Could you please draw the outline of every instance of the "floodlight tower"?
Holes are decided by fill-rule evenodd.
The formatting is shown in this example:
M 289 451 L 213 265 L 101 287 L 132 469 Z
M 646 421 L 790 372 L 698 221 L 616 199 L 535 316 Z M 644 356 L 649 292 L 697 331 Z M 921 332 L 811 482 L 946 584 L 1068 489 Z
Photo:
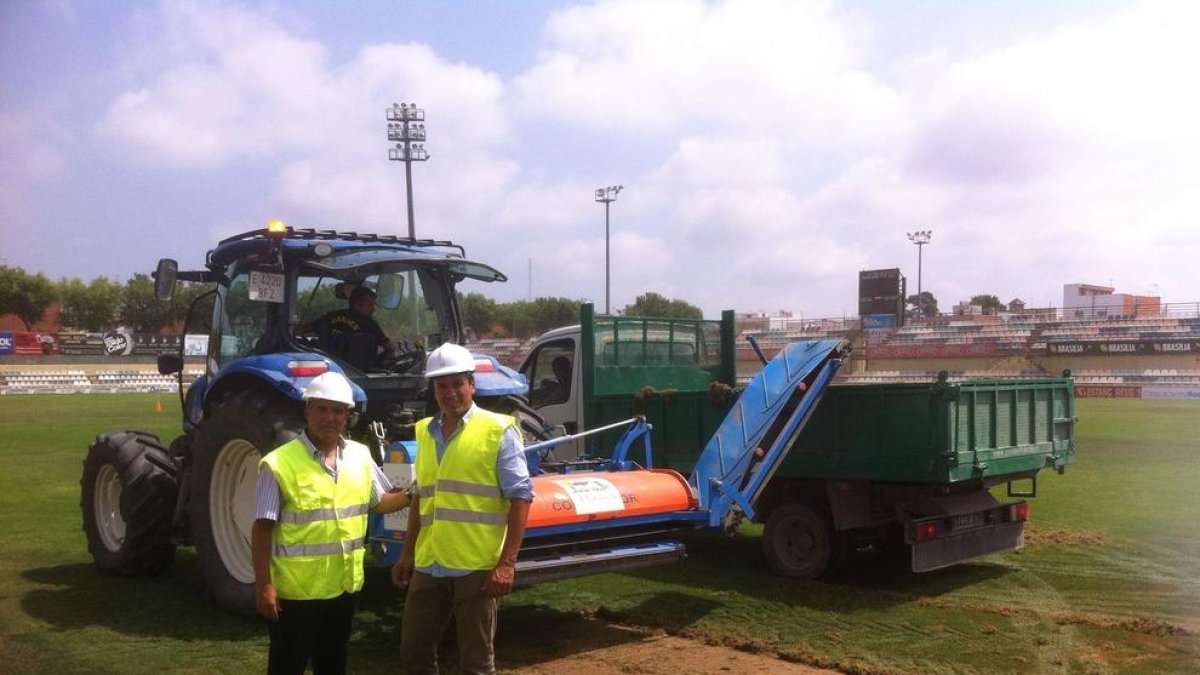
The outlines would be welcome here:
M 912 243 L 918 247 L 918 307 L 921 301 L 922 287 L 922 256 L 923 246 L 929 244 L 931 239 L 932 230 L 926 230 L 907 233 L 907 237 Z
M 387 131 L 388 141 L 397 143 L 394 148 L 389 148 L 389 160 L 405 162 L 408 230 L 409 238 L 415 240 L 415 232 L 411 164 L 415 161 L 426 161 L 430 157 L 422 145 L 426 138 L 424 110 L 411 103 L 394 103 L 392 107 L 386 109 Z
M 606 280 L 605 301 L 605 314 L 611 315 L 610 300 L 610 203 L 617 199 L 617 195 L 623 188 L 622 184 L 595 189 L 595 201 L 605 205 L 605 276 Z

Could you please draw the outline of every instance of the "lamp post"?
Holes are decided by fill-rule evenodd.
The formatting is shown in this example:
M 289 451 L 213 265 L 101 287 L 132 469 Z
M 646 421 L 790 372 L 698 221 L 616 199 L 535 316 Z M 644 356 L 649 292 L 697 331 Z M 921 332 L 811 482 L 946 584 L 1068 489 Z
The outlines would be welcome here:
M 388 142 L 396 142 L 395 147 L 389 149 L 389 160 L 405 162 L 408 230 L 409 239 L 415 239 L 415 231 L 412 184 L 411 163 L 415 161 L 426 161 L 430 157 L 422 145 L 426 138 L 425 124 L 425 111 L 414 104 L 394 103 L 392 107 L 386 109 L 387 131 Z
M 925 230 L 908 233 L 907 237 L 912 243 L 918 247 L 918 307 L 921 307 L 922 283 L 922 256 L 923 246 L 930 243 L 932 232 L 931 230 Z
M 610 279 L 610 203 L 616 200 L 618 194 L 623 188 L 622 184 L 595 189 L 595 202 L 604 203 L 605 209 L 605 276 L 606 280 L 605 301 L 605 314 L 611 314 L 610 301 L 610 292 L 611 288 Z

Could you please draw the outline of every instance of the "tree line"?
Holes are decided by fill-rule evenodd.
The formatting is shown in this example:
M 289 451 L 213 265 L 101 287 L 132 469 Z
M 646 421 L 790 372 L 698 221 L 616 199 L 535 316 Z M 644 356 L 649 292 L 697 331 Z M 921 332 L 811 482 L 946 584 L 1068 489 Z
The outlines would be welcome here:
M 59 323 L 66 328 L 89 332 L 105 332 L 121 326 L 144 333 L 158 332 L 164 327 L 179 325 L 185 318 L 192 303 L 212 289 L 212 284 L 178 282 L 170 301 L 162 302 L 155 296 L 153 279 L 148 274 L 135 274 L 122 284 L 101 276 L 86 282 L 76 278 L 54 281 L 40 273 L 32 274 L 19 267 L 0 266 L 0 315 L 12 314 L 18 317 L 29 332 L 55 302 L 60 303 Z M 578 322 L 581 300 L 561 297 L 542 297 L 526 301 L 498 302 L 477 292 L 457 296 L 464 325 L 477 336 L 528 338 L 553 328 Z M 667 298 L 655 292 L 646 292 L 619 311 L 626 315 L 703 319 L 702 309 L 683 300 Z M 211 309 L 210 303 L 197 313 L 204 327 L 192 326 L 190 331 L 206 330 Z
M 919 294 L 913 294 L 906 298 L 908 318 L 921 317 L 934 317 L 940 314 L 937 300 L 933 294 L 927 291 L 923 291 Z M 989 294 L 979 294 L 971 297 L 969 304 L 979 306 L 983 314 L 987 315 L 996 314 L 1006 310 L 1007 306 L 995 295 Z

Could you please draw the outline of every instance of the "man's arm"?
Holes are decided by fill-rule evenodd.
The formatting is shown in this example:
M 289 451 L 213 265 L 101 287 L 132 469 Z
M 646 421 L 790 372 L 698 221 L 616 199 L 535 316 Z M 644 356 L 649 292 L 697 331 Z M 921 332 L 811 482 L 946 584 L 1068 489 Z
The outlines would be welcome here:
M 255 581 L 256 610 L 259 614 L 270 621 L 277 621 L 280 609 L 278 597 L 271 578 L 270 565 L 272 541 L 272 535 L 276 522 L 268 519 L 256 519 L 252 526 L 251 539 L 252 559 Z
M 519 550 L 523 540 L 530 506 L 530 502 L 520 498 L 510 499 L 510 506 L 507 519 L 507 530 L 499 561 L 489 575 L 484 587 L 485 593 L 491 597 L 501 597 L 511 592 L 515 576 L 515 567 Z
M 380 496 L 379 501 L 372 507 L 372 511 L 382 514 L 387 513 L 393 513 L 411 505 L 412 499 L 407 491 L 399 490 L 386 493 Z
M 392 567 L 391 574 L 393 583 L 397 588 L 406 589 L 415 566 L 415 550 L 420 530 L 420 523 L 419 508 L 420 496 L 414 492 L 411 499 L 407 523 L 407 529 L 403 552 L 397 563 Z
M 256 608 L 259 614 L 271 621 L 277 621 L 280 607 L 276 590 L 273 585 L 270 568 L 272 549 L 273 530 L 279 518 L 282 499 L 282 492 L 272 472 L 264 467 L 260 470 L 256 485 L 255 512 L 251 535 L 252 565 L 255 578 L 256 594 Z
M 376 513 L 392 513 L 407 507 L 411 501 L 410 494 L 402 490 L 395 490 L 383 470 L 371 460 L 369 464 L 372 475 L 372 485 L 371 510 Z

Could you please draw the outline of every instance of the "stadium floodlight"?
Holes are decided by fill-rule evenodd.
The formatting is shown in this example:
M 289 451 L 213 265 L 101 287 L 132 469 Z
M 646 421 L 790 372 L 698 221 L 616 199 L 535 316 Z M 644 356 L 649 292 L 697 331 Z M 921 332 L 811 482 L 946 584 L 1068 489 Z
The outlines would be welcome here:
M 415 230 L 411 166 L 413 161 L 427 161 L 429 156 L 422 143 L 426 140 L 425 119 L 425 111 L 414 104 L 406 103 L 394 103 L 392 107 L 385 109 L 388 141 L 396 143 L 395 148 L 389 148 L 388 160 L 404 162 L 406 187 L 408 230 L 409 238 L 415 240 Z
M 605 205 L 605 277 L 606 281 L 605 300 L 605 314 L 611 315 L 610 296 L 610 203 L 616 200 L 618 194 L 623 188 L 623 184 L 595 189 L 595 201 Z
M 922 256 L 923 246 L 929 244 L 931 239 L 932 230 L 924 230 L 907 233 L 907 237 L 912 243 L 918 247 L 918 307 L 921 307 L 922 281 Z

